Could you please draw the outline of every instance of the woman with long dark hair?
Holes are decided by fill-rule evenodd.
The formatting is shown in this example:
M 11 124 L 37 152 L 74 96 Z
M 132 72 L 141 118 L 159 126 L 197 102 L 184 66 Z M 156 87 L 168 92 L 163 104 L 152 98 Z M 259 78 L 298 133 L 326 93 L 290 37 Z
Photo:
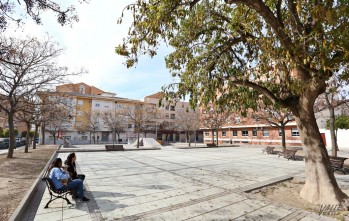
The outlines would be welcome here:
M 85 178 L 85 175 L 83 174 L 77 174 L 76 169 L 76 154 L 74 153 L 70 153 L 65 161 L 65 165 L 69 166 L 68 167 L 67 170 L 69 173 L 72 180 L 79 179 L 81 179 L 83 182 Z
M 78 197 L 83 201 L 89 201 L 89 199 L 84 196 L 83 185 L 83 184 L 82 180 L 78 179 L 67 182 L 67 181 L 70 177 L 68 172 L 67 171 L 63 171 L 62 166 L 62 162 L 61 158 L 56 158 L 49 168 L 49 177 L 52 181 L 56 189 L 61 190 L 72 189 L 76 195 L 76 197 Z

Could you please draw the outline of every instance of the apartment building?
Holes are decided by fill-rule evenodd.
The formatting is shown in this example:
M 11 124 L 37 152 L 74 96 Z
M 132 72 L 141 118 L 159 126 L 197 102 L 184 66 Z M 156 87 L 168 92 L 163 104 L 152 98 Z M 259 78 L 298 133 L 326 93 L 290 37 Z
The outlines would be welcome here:
M 107 92 L 93 86 L 91 86 L 81 82 L 82 83 L 61 85 L 56 87 L 56 92 L 62 93 L 70 99 L 70 103 L 72 108 L 70 116 L 70 119 L 63 123 L 59 136 L 63 139 L 58 140 L 58 144 L 66 140 L 73 144 L 102 143 L 110 143 L 114 141 L 113 133 L 104 122 L 101 115 L 107 112 L 114 112 L 134 106 L 139 101 L 125 98 L 117 97 L 115 93 Z M 84 120 L 84 116 L 86 113 L 95 114 L 96 128 L 93 134 L 80 129 Z M 136 138 L 134 127 L 130 124 L 125 133 L 121 134 L 119 142 L 128 142 Z M 53 143 L 53 135 L 45 131 L 45 143 L 48 144 Z
M 199 113 L 199 109 L 193 110 L 190 108 L 189 103 L 184 101 L 170 102 L 162 101 L 162 104 L 159 108 L 159 102 L 163 95 L 161 92 L 160 92 L 147 96 L 143 99 L 145 103 L 156 105 L 158 109 L 157 119 L 155 120 L 156 124 L 156 130 L 154 138 L 156 137 L 159 140 L 170 142 L 187 142 L 189 138 L 185 135 L 185 128 L 180 126 L 180 119 L 183 114 L 187 112 L 195 112 Z M 190 135 L 191 142 L 203 142 L 203 136 L 202 131 L 198 129 L 197 131 L 193 131 L 191 137 Z M 197 119 L 193 118 L 193 122 L 199 122 L 199 116 Z

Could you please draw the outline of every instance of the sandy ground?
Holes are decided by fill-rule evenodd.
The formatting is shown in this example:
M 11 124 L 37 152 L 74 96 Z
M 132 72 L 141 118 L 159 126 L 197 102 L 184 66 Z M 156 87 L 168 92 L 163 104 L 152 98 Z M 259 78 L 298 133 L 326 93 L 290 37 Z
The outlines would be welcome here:
M 307 202 L 300 198 L 299 194 L 304 184 L 304 180 L 295 179 L 297 180 L 292 180 L 279 183 L 256 190 L 250 193 L 251 197 L 254 198 L 264 199 L 266 198 L 274 202 L 278 203 L 282 203 L 290 206 L 295 208 L 299 208 L 305 210 L 317 213 L 319 214 L 319 208 L 317 205 L 311 204 Z M 331 217 L 335 218 L 339 220 L 345 220 L 344 216 L 348 217 L 349 213 L 348 211 L 341 211 L 331 215 L 325 214 Z M 296 154 L 297 159 L 301 159 L 304 155 L 302 150 L 298 150 Z M 341 187 L 342 191 L 346 193 L 349 197 L 349 187 Z M 349 168 L 349 159 L 344 164 L 346 168 Z M 275 148 L 275 151 L 281 151 L 281 148 Z M 343 174 L 340 171 L 339 174 Z
M 57 146 L 39 146 L 34 150 L 29 148 L 29 153 L 24 153 L 24 149 L 15 150 L 14 157 L 9 159 L 7 158 L 7 154 L 0 155 L 0 221 L 8 220 L 11 215 L 17 207 L 24 196 L 43 169 L 54 152 L 57 148 Z

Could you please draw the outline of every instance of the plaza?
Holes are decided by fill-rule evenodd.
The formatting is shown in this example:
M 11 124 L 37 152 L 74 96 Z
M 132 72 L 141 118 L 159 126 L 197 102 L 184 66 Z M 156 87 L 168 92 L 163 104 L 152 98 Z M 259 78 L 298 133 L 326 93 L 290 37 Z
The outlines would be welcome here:
M 120 151 L 110 152 L 80 152 L 76 151 L 78 159 L 78 167 L 87 177 L 85 181 L 86 195 L 90 198 L 90 202 L 86 203 L 72 201 L 73 205 L 69 205 L 61 199 L 51 202 L 48 209 L 43 209 L 50 197 L 46 187 L 43 196 L 39 198 L 40 204 L 35 214 L 34 220 L 333 220 L 319 215 L 266 200 L 262 201 L 248 197 L 248 191 L 299 175 L 304 174 L 304 161 L 288 161 L 275 155 L 262 154 L 261 148 L 244 146 L 240 147 L 181 149 L 170 147 L 165 147 L 160 150 Z M 69 153 L 59 153 L 58 157 L 65 159 Z M 88 148 L 88 146 L 80 146 L 76 149 Z

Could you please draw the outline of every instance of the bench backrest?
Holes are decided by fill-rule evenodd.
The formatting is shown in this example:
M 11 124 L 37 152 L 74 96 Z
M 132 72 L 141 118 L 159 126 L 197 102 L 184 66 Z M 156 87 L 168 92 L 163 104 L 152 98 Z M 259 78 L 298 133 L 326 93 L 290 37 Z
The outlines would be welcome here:
M 333 166 L 342 168 L 344 163 L 344 160 L 332 158 L 330 158 L 331 165 Z
M 45 177 L 41 179 L 46 182 L 46 184 L 49 190 L 55 193 L 58 193 L 59 194 L 67 192 L 69 190 L 57 190 L 55 186 L 54 185 L 53 180 L 52 182 L 51 178 L 47 177 Z
M 297 151 L 298 150 L 294 150 L 286 149 L 286 148 L 282 151 L 285 153 L 294 155 Z

